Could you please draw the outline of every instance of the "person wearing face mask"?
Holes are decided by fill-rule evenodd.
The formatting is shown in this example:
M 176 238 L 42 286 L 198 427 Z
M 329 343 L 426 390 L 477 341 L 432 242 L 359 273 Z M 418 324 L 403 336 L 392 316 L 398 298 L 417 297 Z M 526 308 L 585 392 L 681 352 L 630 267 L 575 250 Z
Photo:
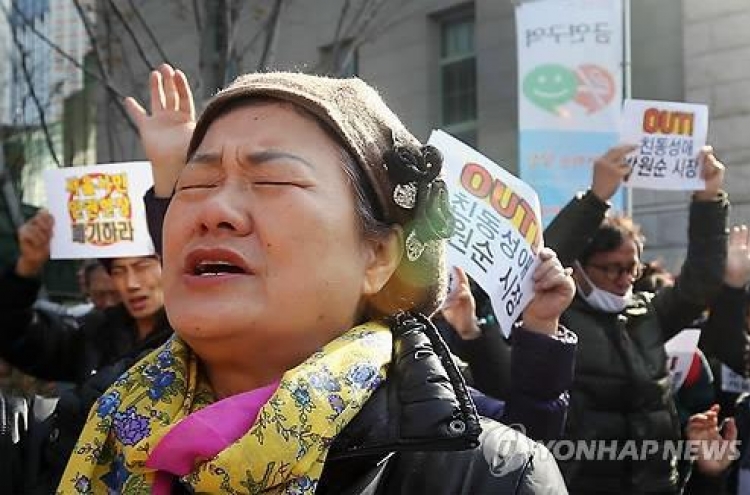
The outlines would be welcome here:
M 632 169 L 625 159 L 635 146 L 617 146 L 595 161 L 592 185 L 588 192 L 573 199 L 554 219 L 545 232 L 546 244 L 557 252 L 564 266 L 572 266 L 578 291 L 575 299 L 562 316 L 561 322 L 576 333 L 579 340 L 569 413 L 565 435 L 570 440 L 602 441 L 616 449 L 601 460 L 573 459 L 560 464 L 571 494 L 637 494 L 646 493 L 677 494 L 680 486 L 675 453 L 665 450 L 668 440 L 680 440 L 680 426 L 671 389 L 664 343 L 698 317 L 721 289 L 727 254 L 728 197 L 722 190 L 725 167 L 714 157 L 712 148 L 706 146 L 699 155 L 706 189 L 694 193 L 690 204 L 689 241 L 686 258 L 676 284 L 657 293 L 633 292 L 633 284 L 641 274 L 644 237 L 630 218 L 607 215 L 610 200 Z M 658 450 L 625 455 L 626 440 L 633 440 L 640 450 L 646 441 L 657 440 Z

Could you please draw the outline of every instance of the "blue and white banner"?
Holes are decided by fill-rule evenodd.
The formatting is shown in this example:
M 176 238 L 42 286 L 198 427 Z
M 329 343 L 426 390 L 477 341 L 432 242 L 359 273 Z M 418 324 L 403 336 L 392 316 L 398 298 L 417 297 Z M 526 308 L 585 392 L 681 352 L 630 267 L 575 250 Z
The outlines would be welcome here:
M 622 68 L 623 58 L 623 13 L 622 0 L 535 0 L 521 3 L 516 9 L 519 86 L 519 169 L 521 178 L 535 188 L 541 200 L 543 221 L 546 225 L 577 191 L 584 190 L 590 185 L 593 160 L 618 142 L 623 88 Z M 623 208 L 623 194 L 612 199 L 616 207 Z

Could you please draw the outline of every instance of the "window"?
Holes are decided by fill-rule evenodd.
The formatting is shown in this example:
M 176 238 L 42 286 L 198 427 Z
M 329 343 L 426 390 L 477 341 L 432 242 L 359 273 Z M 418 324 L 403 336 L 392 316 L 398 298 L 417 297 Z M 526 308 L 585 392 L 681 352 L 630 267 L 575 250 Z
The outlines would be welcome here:
M 324 47 L 320 49 L 320 62 L 318 72 L 324 74 L 342 78 L 355 77 L 358 75 L 358 50 L 352 47 L 352 40 L 344 40 Z
M 474 42 L 474 20 L 473 15 L 448 18 L 442 21 L 440 27 L 440 53 L 441 123 L 443 129 L 472 146 L 476 146 L 477 134 L 476 71 L 476 58 Z

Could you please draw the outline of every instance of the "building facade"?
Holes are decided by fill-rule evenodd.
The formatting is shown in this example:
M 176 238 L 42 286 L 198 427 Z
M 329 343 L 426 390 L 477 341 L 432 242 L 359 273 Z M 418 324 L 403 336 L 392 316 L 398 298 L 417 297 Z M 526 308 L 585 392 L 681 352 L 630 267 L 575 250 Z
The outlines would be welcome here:
M 41 176 L 44 170 L 70 164 L 66 159 L 65 130 L 66 100 L 83 91 L 85 78 L 80 68 L 91 45 L 74 2 L 69 0 L 0 0 L 2 4 L 3 21 L 0 25 L 0 48 L 7 52 L 10 63 L 0 66 L 0 80 L 4 81 L 0 103 L 0 122 L 7 165 L 16 174 L 23 201 L 30 204 L 41 205 L 46 201 Z M 95 4 L 93 0 L 78 0 L 81 8 L 93 14 Z M 95 155 L 91 153 L 86 159 L 93 160 Z
M 382 7 L 355 23 L 360 1 L 328 0 L 324 2 L 283 2 L 270 68 L 329 73 L 331 59 L 339 59 L 336 74 L 356 74 L 376 86 L 410 129 L 425 140 L 433 128 L 442 128 L 476 146 L 481 152 L 510 169 L 517 172 L 517 82 L 514 7 L 513 1 L 483 0 L 411 0 L 368 2 Z M 698 0 L 631 0 L 632 97 L 704 103 L 711 105 L 710 140 L 729 169 L 728 187 L 734 204 L 733 221 L 749 219 L 750 145 L 746 137 L 750 114 L 750 31 L 744 28 L 750 20 L 750 4 L 745 0 L 702 1 Z M 266 20 L 273 2 L 268 0 L 255 1 L 238 12 L 230 43 L 238 54 L 231 60 L 216 61 L 228 44 L 220 10 L 233 4 L 230 0 L 210 2 L 196 15 L 193 2 L 174 0 L 170 2 L 136 2 L 141 17 L 152 27 L 159 26 L 156 49 L 143 26 L 134 24 L 136 43 L 120 24 L 107 23 L 109 66 L 122 91 L 146 99 L 148 70 L 165 58 L 182 69 L 200 86 L 195 93 L 204 99 L 235 74 L 257 69 L 263 56 Z M 686 241 L 688 194 L 639 191 L 633 192 L 633 213 L 648 237 L 646 258 L 663 258 L 669 269 L 677 269 L 684 255 Z M 135 133 L 126 126 L 110 97 L 100 95 L 98 145 L 100 161 L 131 159 L 140 152 Z M 99 2 L 99 15 L 106 19 L 110 2 Z M 349 16 L 339 23 L 344 4 L 350 4 Z M 126 2 L 116 1 L 125 10 Z

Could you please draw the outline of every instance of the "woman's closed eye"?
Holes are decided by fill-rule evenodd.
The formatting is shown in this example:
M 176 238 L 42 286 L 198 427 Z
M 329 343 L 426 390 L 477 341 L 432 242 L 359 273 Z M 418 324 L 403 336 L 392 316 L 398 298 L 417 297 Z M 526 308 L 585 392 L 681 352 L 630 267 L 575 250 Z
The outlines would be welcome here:
M 176 192 L 199 189 L 205 189 L 212 188 L 216 186 L 216 184 L 210 183 L 188 183 L 182 184 L 178 183 L 175 189 Z
M 254 185 L 259 186 L 289 186 L 304 187 L 304 186 L 296 182 L 288 180 L 275 179 L 273 180 L 263 180 L 253 181 Z
M 251 179 L 252 184 L 257 187 L 289 187 L 306 188 L 313 185 L 312 181 L 308 178 L 301 176 L 301 174 L 259 174 L 255 177 Z

